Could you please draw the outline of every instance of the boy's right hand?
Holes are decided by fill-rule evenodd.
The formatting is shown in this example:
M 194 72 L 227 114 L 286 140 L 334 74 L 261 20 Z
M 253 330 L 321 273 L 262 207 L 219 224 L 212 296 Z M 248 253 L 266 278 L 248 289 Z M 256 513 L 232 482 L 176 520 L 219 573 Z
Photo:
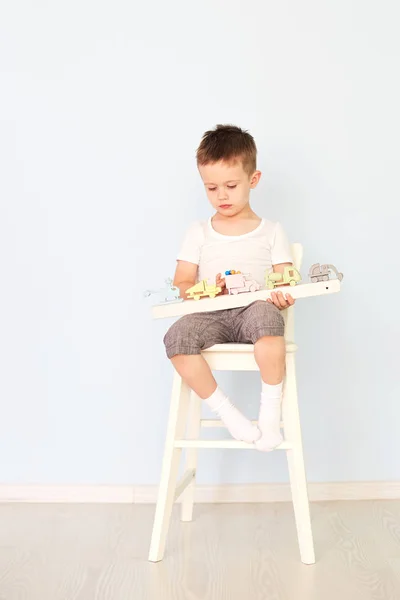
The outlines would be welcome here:
M 221 287 L 221 292 L 217 295 L 224 295 L 229 293 L 228 288 L 227 290 L 226 285 L 225 278 L 222 278 L 222 274 L 220 272 L 216 277 L 216 285 L 217 287 Z

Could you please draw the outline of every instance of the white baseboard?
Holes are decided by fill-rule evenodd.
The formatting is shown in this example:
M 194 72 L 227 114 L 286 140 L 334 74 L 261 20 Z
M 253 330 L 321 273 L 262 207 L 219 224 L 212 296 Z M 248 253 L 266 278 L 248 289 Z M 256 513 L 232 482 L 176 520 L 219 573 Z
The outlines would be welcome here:
M 33 503 L 124 503 L 151 504 L 156 502 L 157 494 L 157 486 L 90 485 L 4 485 L 0 486 L 0 503 L 26 502 Z M 257 503 L 291 501 L 290 487 L 288 483 L 267 483 L 261 484 L 200 485 L 196 487 L 196 503 Z M 308 488 L 310 501 L 359 500 L 382 499 L 400 499 L 400 482 L 386 481 L 374 482 L 343 482 L 309 483 Z

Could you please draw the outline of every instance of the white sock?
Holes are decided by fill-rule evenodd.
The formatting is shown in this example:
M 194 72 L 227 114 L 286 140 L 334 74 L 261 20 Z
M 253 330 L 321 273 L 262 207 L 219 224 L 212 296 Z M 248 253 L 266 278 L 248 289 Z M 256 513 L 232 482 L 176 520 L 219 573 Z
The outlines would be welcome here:
M 281 399 L 283 382 L 276 385 L 269 385 L 262 381 L 262 391 L 258 425 L 262 435 L 260 439 L 256 443 L 257 450 L 268 451 L 272 450 L 283 442 L 283 438 L 280 430 L 281 408 Z
M 239 441 L 244 441 L 248 443 L 253 443 L 261 437 L 261 434 L 257 426 L 253 425 L 230 401 L 228 397 L 223 392 L 218 386 L 213 394 L 207 399 L 205 401 L 210 407 L 212 411 L 218 415 L 228 430 L 235 439 Z

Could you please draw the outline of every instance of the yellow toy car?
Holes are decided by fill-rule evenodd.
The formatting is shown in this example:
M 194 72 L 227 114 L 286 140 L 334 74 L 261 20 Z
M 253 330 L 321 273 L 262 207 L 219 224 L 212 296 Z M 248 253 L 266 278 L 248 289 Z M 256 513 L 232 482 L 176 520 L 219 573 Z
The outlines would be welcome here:
M 190 299 L 198 300 L 202 297 L 208 296 L 211 298 L 215 298 L 217 294 L 221 292 L 221 287 L 217 286 L 214 284 L 208 284 L 208 281 L 205 279 L 196 284 L 190 288 L 186 290 L 186 293 Z
M 296 285 L 297 282 L 301 281 L 301 276 L 298 270 L 293 266 L 285 266 L 283 273 L 272 272 L 266 275 L 266 287 L 269 289 L 273 289 L 277 286 L 286 284 L 290 284 L 292 286 Z

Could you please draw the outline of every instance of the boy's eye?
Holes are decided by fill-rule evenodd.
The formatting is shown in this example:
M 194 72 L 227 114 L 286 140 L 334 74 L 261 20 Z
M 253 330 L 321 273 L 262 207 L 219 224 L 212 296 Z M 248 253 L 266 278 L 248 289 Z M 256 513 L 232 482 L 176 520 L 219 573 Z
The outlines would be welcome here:
M 228 185 L 228 187 L 227 185 L 228 189 L 233 189 L 237 187 L 237 184 L 233 185 Z
M 211 188 L 210 186 L 208 189 L 210 191 L 216 191 L 217 188 L 215 187 Z

